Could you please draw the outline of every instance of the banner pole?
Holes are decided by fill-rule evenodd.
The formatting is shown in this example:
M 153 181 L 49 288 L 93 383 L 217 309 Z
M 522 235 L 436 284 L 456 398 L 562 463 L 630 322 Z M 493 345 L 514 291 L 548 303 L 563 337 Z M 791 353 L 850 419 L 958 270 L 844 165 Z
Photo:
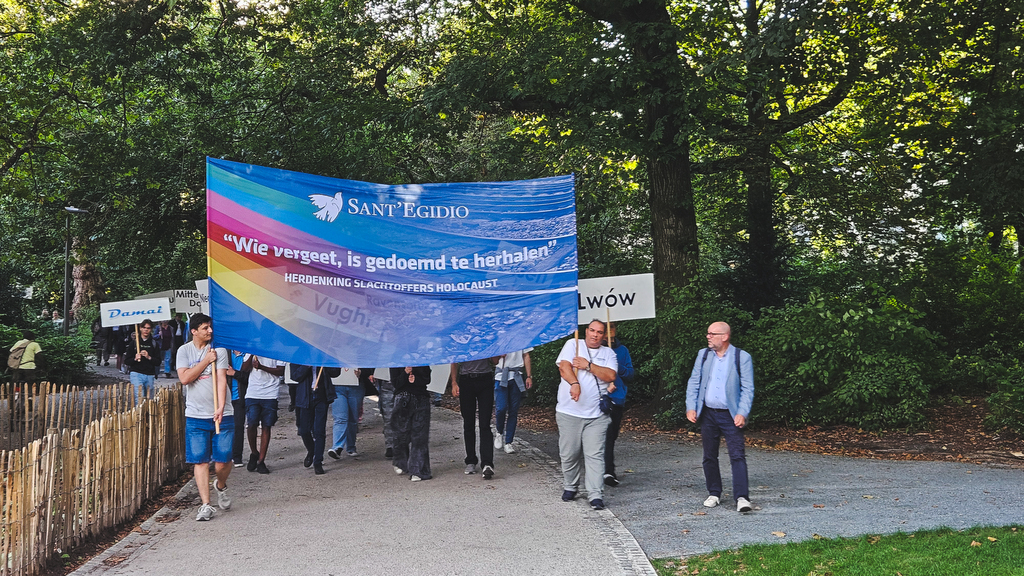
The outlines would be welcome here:
M 323 368 L 323 366 L 320 366 L 318 370 L 313 383 L 312 390 L 316 391 L 318 386 L 319 379 L 322 374 Z
M 606 316 L 607 320 L 606 325 L 606 332 L 608 343 L 608 347 L 611 348 L 612 346 L 612 340 L 610 322 L 611 324 L 610 317 L 610 308 L 606 308 Z
M 214 352 L 215 356 L 212 366 L 213 396 L 214 394 L 214 411 L 217 411 L 219 404 L 219 386 L 217 370 L 217 364 L 216 351 L 211 340 L 210 344 L 211 348 Z M 220 423 L 215 420 L 215 432 L 218 436 L 220 433 Z
M 576 352 L 576 356 L 579 356 L 579 348 L 578 327 L 574 332 L 574 339 Z M 578 373 L 577 369 L 573 364 L 573 374 L 578 378 Z

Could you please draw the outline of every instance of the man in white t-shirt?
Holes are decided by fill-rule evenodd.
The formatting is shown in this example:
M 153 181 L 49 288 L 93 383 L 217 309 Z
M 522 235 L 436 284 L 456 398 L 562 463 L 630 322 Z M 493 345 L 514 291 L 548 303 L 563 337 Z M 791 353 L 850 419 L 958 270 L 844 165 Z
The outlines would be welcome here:
M 271 430 L 278 418 L 278 402 L 280 379 L 284 374 L 285 368 L 284 362 L 265 357 L 246 355 L 246 361 L 251 360 L 252 369 L 250 373 L 248 386 L 245 397 L 247 425 L 247 435 L 251 453 L 247 466 L 249 472 L 255 471 L 261 474 L 270 474 L 265 462 L 271 436 Z M 256 441 L 257 429 L 262 426 L 258 450 Z
M 215 488 L 217 493 L 219 506 L 223 511 L 230 508 L 231 500 L 227 492 L 227 480 L 232 468 L 232 446 L 234 433 L 233 412 L 227 389 L 226 371 L 228 367 L 227 351 L 222 348 L 212 349 L 212 322 L 209 316 L 200 313 L 193 316 L 191 320 L 192 339 L 178 349 L 176 356 L 176 370 L 185 394 L 186 438 L 186 463 L 194 464 L 194 476 L 203 503 L 197 514 L 197 520 L 204 521 L 213 517 L 214 509 L 210 504 L 209 461 L 215 462 L 216 478 Z M 221 432 L 216 434 L 216 426 L 219 422 Z
M 495 358 L 495 378 L 494 387 L 495 425 L 494 446 L 496 450 L 503 449 L 508 455 L 515 452 L 512 443 L 516 430 L 519 407 L 523 396 L 532 386 L 532 368 L 529 354 L 532 348 L 513 352 Z
M 584 341 L 573 339 L 566 342 L 556 360 L 561 378 L 557 395 L 556 420 L 559 431 L 559 451 L 563 476 L 563 501 L 573 501 L 577 495 L 582 464 L 585 460 L 585 483 L 591 507 L 597 510 L 604 509 L 603 495 L 604 445 L 610 416 L 602 412 L 599 405 L 601 395 L 613 390 L 618 366 L 616 354 L 608 347 L 603 345 L 607 328 L 604 322 L 593 320 L 587 327 Z

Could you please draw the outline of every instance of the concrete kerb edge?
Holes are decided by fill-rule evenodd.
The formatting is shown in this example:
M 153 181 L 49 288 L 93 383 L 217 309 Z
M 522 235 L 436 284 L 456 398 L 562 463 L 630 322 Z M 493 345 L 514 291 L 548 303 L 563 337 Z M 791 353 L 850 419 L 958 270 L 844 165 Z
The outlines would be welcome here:
M 624 575 L 657 576 L 657 572 L 636 539 L 613 513 L 607 508 L 601 511 L 591 510 L 587 511 L 587 519 L 599 533 L 603 541 L 617 561 Z M 550 482 L 553 486 L 553 494 L 559 494 L 562 488 L 562 474 L 560 465 L 543 452 L 524 440 L 517 438 L 516 442 L 520 447 L 520 452 L 525 453 L 533 463 L 547 472 Z
M 91 559 L 68 576 L 90 576 L 101 575 L 123 563 L 130 561 L 132 556 L 148 549 L 162 536 L 167 532 L 167 528 L 171 522 L 158 522 L 156 518 L 161 518 L 171 514 L 178 513 L 176 521 L 186 516 L 185 511 L 164 506 L 156 512 L 139 526 L 140 531 L 133 531 L 109 548 Z M 195 479 L 191 478 L 175 495 L 175 501 L 180 502 L 193 499 L 198 496 L 198 490 Z M 113 565 L 105 564 L 109 558 L 123 556 L 123 560 Z

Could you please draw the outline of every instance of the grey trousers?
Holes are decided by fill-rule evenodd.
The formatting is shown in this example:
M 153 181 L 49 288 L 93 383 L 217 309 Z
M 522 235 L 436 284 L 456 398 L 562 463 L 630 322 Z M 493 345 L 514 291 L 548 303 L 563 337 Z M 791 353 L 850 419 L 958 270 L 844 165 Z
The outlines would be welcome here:
M 390 424 L 393 411 L 394 411 L 394 387 L 390 381 L 375 379 L 375 385 L 378 391 L 379 406 L 383 420 L 383 432 L 385 439 L 385 448 L 394 448 L 394 435 Z
M 611 420 L 610 416 L 603 414 L 596 418 L 587 419 L 556 412 L 556 421 L 559 432 L 559 452 L 563 476 L 563 489 L 570 491 L 578 491 L 581 471 L 585 463 L 585 484 L 588 502 L 603 497 L 604 449 L 607 429 Z

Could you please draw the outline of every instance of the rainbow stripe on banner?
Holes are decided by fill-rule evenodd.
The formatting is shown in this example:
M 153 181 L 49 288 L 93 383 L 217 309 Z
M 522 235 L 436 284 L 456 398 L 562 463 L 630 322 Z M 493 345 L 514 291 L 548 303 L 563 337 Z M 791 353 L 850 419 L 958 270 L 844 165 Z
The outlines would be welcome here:
M 306 365 L 376 367 L 443 364 L 490 357 L 564 338 L 575 326 L 577 311 L 577 255 L 574 187 L 572 175 L 525 181 L 391 186 L 325 177 L 207 158 L 208 259 L 210 300 L 216 345 Z

